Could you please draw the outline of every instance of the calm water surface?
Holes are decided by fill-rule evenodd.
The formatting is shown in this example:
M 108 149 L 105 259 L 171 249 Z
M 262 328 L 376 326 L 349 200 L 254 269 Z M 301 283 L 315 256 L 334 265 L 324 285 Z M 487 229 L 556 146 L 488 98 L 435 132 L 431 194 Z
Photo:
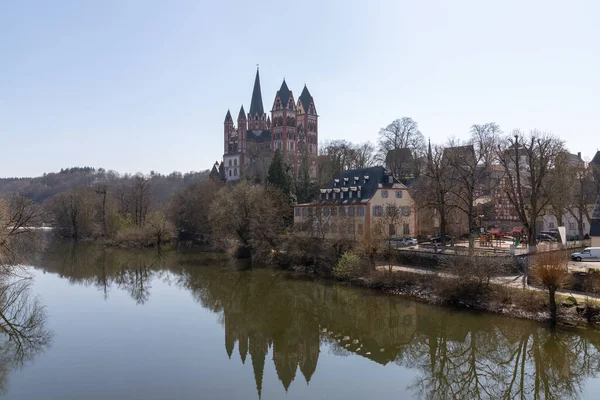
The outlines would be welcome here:
M 178 252 L 136 251 L 58 243 L 52 244 L 28 271 L 33 281 L 2 282 L 1 304 L 0 389 L 5 399 L 390 399 L 421 398 L 440 399 L 501 398 L 600 398 L 600 333 L 585 329 L 552 331 L 538 323 L 436 308 L 393 296 L 343 286 L 292 278 L 289 274 L 265 269 L 243 271 L 214 255 L 183 251 Z

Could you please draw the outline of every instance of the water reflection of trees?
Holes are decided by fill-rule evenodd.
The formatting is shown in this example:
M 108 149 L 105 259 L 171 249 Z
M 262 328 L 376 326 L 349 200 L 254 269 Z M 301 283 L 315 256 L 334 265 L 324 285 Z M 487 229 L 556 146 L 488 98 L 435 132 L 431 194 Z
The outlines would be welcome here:
M 286 391 L 300 373 L 308 383 L 315 372 L 322 346 L 339 355 L 357 354 L 380 364 L 394 363 L 421 372 L 410 387 L 417 396 L 430 399 L 527 398 L 574 398 L 580 394 L 585 379 L 594 376 L 600 367 L 600 340 L 592 330 L 551 330 L 534 323 L 497 317 L 454 312 L 372 292 L 296 279 L 289 279 L 287 275 L 269 270 L 238 270 L 227 266 L 213 267 L 223 262 L 202 254 L 146 251 L 138 252 L 77 246 L 50 253 L 42 265 L 75 283 L 97 286 L 107 297 L 112 287 L 128 291 L 136 302 L 143 303 L 150 297 L 152 280 L 159 279 L 186 288 L 202 306 L 219 314 L 225 330 L 225 350 L 229 357 L 237 357 L 245 364 L 250 357 L 260 397 L 266 359 L 270 350 L 277 374 Z
M 21 367 L 49 345 L 51 340 L 51 333 L 45 328 L 46 314 L 43 308 L 37 299 L 31 297 L 29 288 L 31 281 L 27 279 L 10 277 L 0 277 L 0 392 L 5 392 L 7 378 L 10 371 Z

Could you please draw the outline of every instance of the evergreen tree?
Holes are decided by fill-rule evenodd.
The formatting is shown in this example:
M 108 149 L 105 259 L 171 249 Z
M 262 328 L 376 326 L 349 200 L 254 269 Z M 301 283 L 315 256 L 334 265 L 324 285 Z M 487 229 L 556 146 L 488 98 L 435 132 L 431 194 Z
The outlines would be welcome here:
M 317 186 L 310 177 L 310 171 L 309 160 L 305 155 L 302 159 L 297 178 L 294 183 L 294 189 L 297 203 L 301 204 L 308 203 L 312 201 L 316 198 L 317 192 Z
M 273 159 L 269 167 L 267 176 L 266 180 L 268 184 L 278 187 L 279 189 L 287 195 L 289 195 L 291 191 L 291 178 L 290 167 L 284 162 L 283 157 L 280 150 L 278 148 L 275 152 Z

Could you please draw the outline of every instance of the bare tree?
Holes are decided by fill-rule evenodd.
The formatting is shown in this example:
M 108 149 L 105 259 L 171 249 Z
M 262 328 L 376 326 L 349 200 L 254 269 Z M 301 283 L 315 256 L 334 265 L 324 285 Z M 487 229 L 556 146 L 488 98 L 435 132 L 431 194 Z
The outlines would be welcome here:
M 132 199 L 135 225 L 139 227 L 143 227 L 145 222 L 146 216 L 149 210 L 151 201 L 150 190 L 150 182 L 143 174 L 137 174 L 134 179 L 134 184 L 132 188 L 131 195 Z
M 9 273 L 31 253 L 39 243 L 39 239 L 34 228 L 41 224 L 41 210 L 33 201 L 22 195 L 14 195 L 8 198 L 0 198 L 0 273 Z
M 515 209 L 518 216 L 525 229 L 528 236 L 530 252 L 536 252 L 536 223 L 559 189 L 551 178 L 551 172 L 558 155 L 563 151 L 563 142 L 555 136 L 535 130 L 526 135 L 517 130 L 498 146 L 498 159 L 504 170 L 504 176 L 505 182 L 504 189 L 508 199 Z
M 474 246 L 474 239 L 473 232 L 478 213 L 477 200 L 490 194 L 490 168 L 495 158 L 497 143 L 496 139 L 500 132 L 500 127 L 493 122 L 481 125 L 473 125 L 471 129 L 471 138 L 466 144 L 453 143 L 444 150 L 443 163 L 449 178 L 454 182 L 450 187 L 454 206 L 465 214 L 467 218 L 469 234 L 469 252 L 472 253 Z
M 548 290 L 549 298 L 550 317 L 552 324 L 556 324 L 557 316 L 556 291 L 566 286 L 571 281 L 571 276 L 568 270 L 568 263 L 569 259 L 567 254 L 562 252 L 542 252 L 536 255 L 534 262 L 534 267 L 532 273 L 533 277 Z
M 392 173 L 398 178 L 402 178 L 408 175 L 410 171 L 417 173 L 419 169 L 418 160 L 421 156 L 425 154 L 425 140 L 423 135 L 418 128 L 418 124 L 412 119 L 408 117 L 395 120 L 379 132 L 378 149 L 378 158 L 379 162 L 384 163 L 388 160 L 388 166 Z M 390 159 L 387 154 L 392 154 Z
M 448 217 L 453 208 L 452 199 L 453 186 L 457 182 L 447 176 L 449 172 L 443 161 L 444 147 L 436 145 L 432 147 L 429 146 L 426 165 L 417 184 L 413 188 L 413 196 L 419 209 L 433 209 L 439 219 L 439 226 L 442 246 L 446 246 L 446 240 Z

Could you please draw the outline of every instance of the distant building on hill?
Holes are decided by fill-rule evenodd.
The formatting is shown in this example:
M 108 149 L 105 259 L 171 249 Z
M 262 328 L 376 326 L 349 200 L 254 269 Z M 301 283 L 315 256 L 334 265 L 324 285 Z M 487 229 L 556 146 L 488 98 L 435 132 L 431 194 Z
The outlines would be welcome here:
M 265 112 L 263 105 L 259 73 L 257 69 L 249 110 L 247 114 L 242 105 L 238 114 L 236 126 L 228 109 L 224 122 L 224 145 L 223 168 L 226 181 L 236 181 L 243 177 L 256 181 L 263 181 L 275 151 L 280 150 L 285 160 L 292 168 L 292 172 L 296 175 L 303 162 L 307 162 L 311 177 L 316 177 L 318 148 L 318 118 L 313 97 L 305 85 L 296 103 L 293 92 L 288 88 L 285 78 L 276 94 L 269 117 Z

